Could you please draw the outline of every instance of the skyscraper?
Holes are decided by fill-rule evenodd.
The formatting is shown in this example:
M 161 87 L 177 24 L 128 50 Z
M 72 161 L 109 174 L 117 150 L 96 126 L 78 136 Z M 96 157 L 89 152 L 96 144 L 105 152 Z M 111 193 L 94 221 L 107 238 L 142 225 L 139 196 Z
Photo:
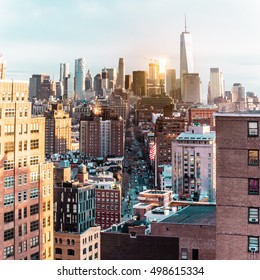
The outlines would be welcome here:
M 0 52 L 0 80 L 2 80 L 6 79 L 6 63 L 3 58 L 3 56 Z
M 183 75 L 189 73 L 193 73 L 194 71 L 193 57 L 192 38 L 191 34 L 187 30 L 186 21 L 186 17 L 185 20 L 185 31 L 183 32 L 182 33 L 180 37 L 180 70 L 181 90 L 181 94 L 183 94 Z
M 124 58 L 119 58 L 118 72 L 117 83 L 117 88 L 123 89 L 125 85 L 125 65 Z
M 67 63 L 60 63 L 60 81 L 63 82 L 65 78 L 68 78 L 69 72 L 69 64 Z
M 45 74 L 33 74 L 29 81 L 29 98 L 32 99 L 33 97 L 37 97 L 41 88 L 42 83 L 47 80 L 51 81 L 50 80 L 50 76 Z
M 166 95 L 171 96 L 172 96 L 173 91 L 176 89 L 176 73 L 175 69 L 167 69 L 166 74 Z
M 84 58 L 80 58 L 75 60 L 75 92 L 78 100 L 84 100 L 85 98 L 85 75 L 86 77 L 85 70 L 85 65 L 86 63 Z
M 191 33 L 187 31 L 186 22 L 185 23 L 185 31 L 183 32 L 182 33 L 180 37 L 180 78 L 182 78 L 182 75 L 186 73 L 193 73 L 194 71 L 193 57 L 192 38 Z
M 113 89 L 113 91 L 116 85 L 117 77 L 117 73 L 116 68 L 107 68 L 108 76 L 108 87 L 109 89 Z
M 147 96 L 147 81 L 148 73 L 145 71 L 133 71 L 133 89 L 134 95 L 139 96 Z
M 60 95 L 57 87 L 56 93 L 56 97 L 59 98 L 67 99 L 68 97 L 68 88 L 69 70 L 69 64 L 67 63 L 60 63 L 60 77 L 59 82 L 55 85 L 58 85 L 59 89 L 61 89 Z
M 232 102 L 245 102 L 246 98 L 246 88 L 240 83 L 234 83 L 231 89 L 232 98 Z
M 210 80 L 208 94 L 208 104 L 213 104 L 215 103 L 215 99 L 220 97 L 224 97 L 224 84 L 223 75 L 219 68 L 210 68 Z
M 90 71 L 90 69 L 88 69 L 88 71 L 86 75 L 85 82 L 85 89 L 88 90 L 92 90 L 93 86 L 93 82 L 92 75 Z
M 183 102 L 192 103 L 200 103 L 201 101 L 201 83 L 200 78 L 198 73 L 187 73 L 183 75 L 182 90 L 182 100 Z
M 0 259 L 30 260 L 37 259 L 53 259 L 53 163 L 45 163 L 44 143 L 45 119 L 42 117 L 31 117 L 31 102 L 28 102 L 28 82 L 21 82 L 8 80 L 4 80 L 0 82 L 0 126 L 1 130 L 0 145 L 1 162 L 0 175 L 0 227 L 2 233 L 0 237 Z

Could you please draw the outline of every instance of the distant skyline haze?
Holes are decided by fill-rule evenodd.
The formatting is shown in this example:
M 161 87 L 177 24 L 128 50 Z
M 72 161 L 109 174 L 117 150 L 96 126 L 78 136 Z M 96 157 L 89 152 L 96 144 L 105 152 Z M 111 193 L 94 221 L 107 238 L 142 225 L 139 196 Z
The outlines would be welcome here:
M 185 13 L 186 17 L 187 29 L 192 35 L 194 66 L 194 72 L 200 75 L 203 85 L 203 96 L 205 100 L 210 76 L 210 68 L 217 67 L 221 69 L 225 82 L 225 89 L 229 91 L 234 83 L 242 83 L 248 91 L 253 91 L 260 96 L 260 33 L 256 31 L 260 23 L 260 2 L 256 0 L 241 1 L 171 0 L 113 0 L 109 1 L 99 0 L 77 0 L 71 1 L 51 0 L 27 0 L 23 1 L 7 0 L 0 0 L 0 51 L 7 62 L 7 78 L 22 79 L 28 79 L 33 74 L 46 73 L 58 80 L 60 63 L 70 63 L 70 71 L 74 72 L 75 60 L 81 57 L 86 58 L 86 66 L 93 74 L 100 73 L 103 67 L 118 67 L 118 60 L 121 56 L 125 62 L 125 73 L 130 74 L 136 70 L 148 70 L 149 58 L 165 58 L 167 69 L 175 69 L 178 77 L 180 69 L 180 35 L 185 29 Z

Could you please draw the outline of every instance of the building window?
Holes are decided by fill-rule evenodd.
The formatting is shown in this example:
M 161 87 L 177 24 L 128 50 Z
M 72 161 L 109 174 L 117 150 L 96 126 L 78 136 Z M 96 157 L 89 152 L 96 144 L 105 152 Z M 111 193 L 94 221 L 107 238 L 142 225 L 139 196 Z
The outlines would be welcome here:
M 248 251 L 252 253 L 260 252 L 259 251 L 259 237 L 249 236 L 248 239 Z
M 31 140 L 30 144 L 30 148 L 33 149 L 38 149 L 39 147 L 39 139 L 33 139 L 35 140 Z
M 4 160 L 4 170 L 10 170 L 14 169 L 14 160 Z
M 5 259 L 14 255 L 14 246 L 8 246 L 10 247 L 5 247 L 4 250 L 4 259 Z
M 18 192 L 18 202 L 22 202 L 22 192 Z
M 25 207 L 24 210 L 24 218 L 28 217 L 27 216 L 27 207 Z
M 251 195 L 259 195 L 259 179 L 251 178 L 249 178 L 248 181 L 248 194 Z
M 13 118 L 15 115 L 15 109 L 11 109 L 7 108 L 6 110 L 5 108 L 5 117 L 8 118 Z
M 30 183 L 37 182 L 38 180 L 38 172 L 31 172 L 30 175 Z
M 18 175 L 18 186 L 21 186 L 22 184 L 22 175 Z
M 25 140 L 24 143 L 24 151 L 27 151 L 27 140 Z
M 12 205 L 14 202 L 14 194 L 6 194 L 8 195 L 4 195 L 4 206 Z
M 62 254 L 62 249 L 60 248 L 55 248 L 55 254 Z
M 27 199 L 27 191 L 25 190 L 23 194 L 24 201 L 28 200 Z
M 22 219 L 22 209 L 18 209 L 18 218 L 19 220 Z
M 4 222 L 5 224 L 10 222 L 14 221 L 14 211 L 12 211 L 4 213 Z
M 249 223 L 258 224 L 259 222 L 259 208 L 252 208 L 254 207 L 250 208 L 252 207 L 248 208 L 248 221 Z
M 35 189 L 30 189 L 30 197 L 31 199 L 39 197 L 38 196 L 38 194 L 39 192 L 37 188 L 33 188 Z
M 23 160 L 24 164 L 24 167 L 27 167 L 27 158 L 25 156 Z
M 248 137 L 258 137 L 258 122 L 250 122 L 252 121 L 248 122 Z
M 31 255 L 31 260 L 39 260 L 39 252 L 37 252 Z
M 27 174 L 24 174 L 24 184 L 27 184 Z
M 37 236 L 30 238 L 30 248 L 31 248 L 35 247 L 39 245 L 39 237 Z
M 39 213 L 39 205 L 37 204 L 33 204 L 35 205 L 31 205 L 30 208 L 30 215 L 34 215 L 38 213 Z
M 30 224 L 30 232 L 34 231 L 39 229 L 39 221 L 38 220 L 36 221 L 32 221 Z
M 9 229 L 5 231 L 4 232 L 4 241 L 6 241 L 14 238 L 14 228 L 10 229 Z
M 23 249 L 26 253 L 27 249 L 27 241 L 24 241 L 23 244 Z
M 184 260 L 188 260 L 188 252 L 187 248 L 182 248 L 181 251 L 181 259 Z
M 197 249 L 192 249 L 192 260 L 199 260 L 199 250 Z
M 75 254 L 74 250 L 72 249 L 68 249 L 67 251 L 67 255 L 72 256 L 76 255 Z
M 19 151 L 22 151 L 22 141 L 19 141 Z
M 14 176 L 8 176 L 10 177 L 5 177 L 4 180 L 4 188 L 9 188 L 14 187 Z
M 31 156 L 30 159 L 30 165 L 37 165 L 39 161 L 38 160 L 38 156 Z
M 259 151 L 257 150 L 249 150 L 248 153 L 248 165 L 253 166 L 258 166 L 259 164 Z

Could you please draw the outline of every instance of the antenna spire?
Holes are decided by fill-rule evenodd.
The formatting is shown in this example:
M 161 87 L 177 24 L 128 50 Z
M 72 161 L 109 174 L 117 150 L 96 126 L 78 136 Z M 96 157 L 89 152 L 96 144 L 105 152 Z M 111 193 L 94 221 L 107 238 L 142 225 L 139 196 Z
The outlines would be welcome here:
M 187 32 L 187 27 L 186 16 L 186 12 L 185 14 L 185 32 Z

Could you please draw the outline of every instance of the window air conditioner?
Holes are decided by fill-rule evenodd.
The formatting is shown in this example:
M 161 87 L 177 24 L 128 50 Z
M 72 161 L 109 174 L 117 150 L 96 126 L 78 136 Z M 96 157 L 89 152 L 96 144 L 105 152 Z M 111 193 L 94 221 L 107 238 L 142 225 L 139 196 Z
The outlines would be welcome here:
M 259 221 L 255 218 L 249 218 L 249 221 L 252 222 L 257 222 Z
M 249 247 L 249 251 L 252 252 L 256 252 L 257 250 L 257 248 L 255 247 Z

